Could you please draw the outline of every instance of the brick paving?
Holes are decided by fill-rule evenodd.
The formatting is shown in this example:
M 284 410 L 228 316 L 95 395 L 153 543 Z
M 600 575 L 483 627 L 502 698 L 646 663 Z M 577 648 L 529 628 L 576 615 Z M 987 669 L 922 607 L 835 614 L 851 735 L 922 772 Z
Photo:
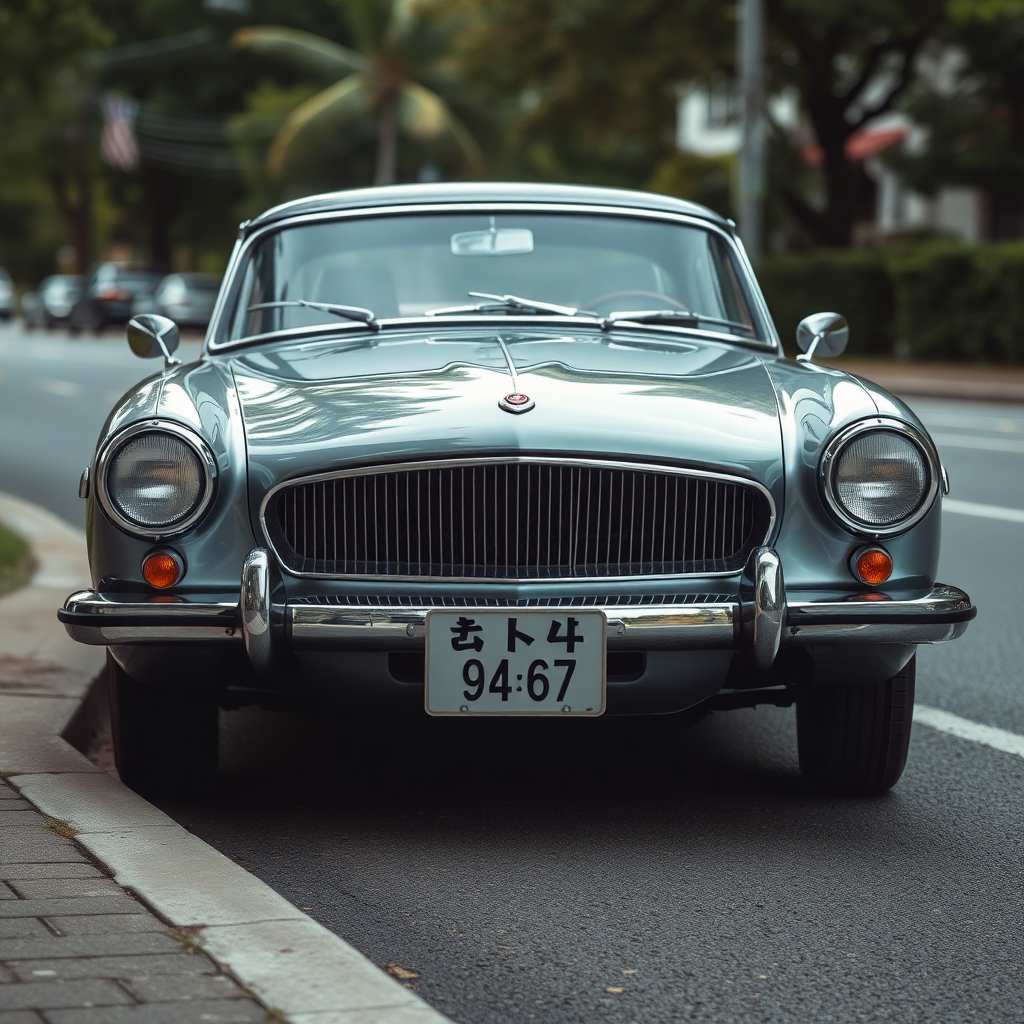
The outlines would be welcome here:
M 169 928 L 91 863 L 72 840 L 47 829 L 48 820 L 0 779 L 0 1024 L 261 1024 L 269 1018 L 265 1010 L 197 948 L 187 934 L 178 939 Z

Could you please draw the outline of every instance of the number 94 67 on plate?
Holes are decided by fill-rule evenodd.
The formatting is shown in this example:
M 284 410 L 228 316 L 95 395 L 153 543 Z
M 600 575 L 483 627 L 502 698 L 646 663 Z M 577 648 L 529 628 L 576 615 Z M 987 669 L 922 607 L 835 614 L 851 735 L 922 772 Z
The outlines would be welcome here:
M 426 615 L 426 652 L 425 705 L 428 715 L 549 715 L 594 717 L 604 713 L 606 700 L 606 617 L 602 610 L 544 609 L 431 609 Z

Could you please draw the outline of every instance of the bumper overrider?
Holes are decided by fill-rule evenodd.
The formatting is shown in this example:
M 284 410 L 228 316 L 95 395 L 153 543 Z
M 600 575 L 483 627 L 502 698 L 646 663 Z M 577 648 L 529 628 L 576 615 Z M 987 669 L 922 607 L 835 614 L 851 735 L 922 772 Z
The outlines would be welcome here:
M 436 602 L 415 598 L 346 599 L 296 598 L 279 604 L 272 599 L 272 562 L 267 552 L 257 547 L 244 561 L 240 595 L 146 595 L 82 590 L 71 595 L 57 614 L 72 640 L 91 645 L 243 644 L 256 671 L 269 671 L 278 650 L 423 651 L 426 615 L 432 608 L 457 604 L 468 607 L 572 605 L 573 599 L 505 601 L 444 598 Z M 940 643 L 960 637 L 977 612 L 966 592 L 943 583 L 910 597 L 873 592 L 844 596 L 786 592 L 780 559 L 770 547 L 754 552 L 737 598 L 658 599 L 664 603 L 581 600 L 581 605 L 602 608 L 608 618 L 608 650 L 743 650 L 758 668 L 769 669 L 781 647 Z

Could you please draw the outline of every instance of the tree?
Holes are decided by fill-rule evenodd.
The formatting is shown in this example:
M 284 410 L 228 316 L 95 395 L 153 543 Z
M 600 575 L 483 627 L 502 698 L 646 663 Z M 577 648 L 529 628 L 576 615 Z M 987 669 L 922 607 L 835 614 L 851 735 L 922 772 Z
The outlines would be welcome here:
M 858 189 L 855 164 L 846 156 L 849 139 L 878 116 L 892 111 L 918 78 L 918 59 L 928 41 L 939 38 L 947 22 L 947 0 L 768 0 L 773 86 L 795 85 L 823 157 L 821 203 L 816 205 L 785 181 L 778 184 L 787 210 L 814 243 L 832 246 L 850 245 L 856 212 Z
M 493 156 L 505 175 L 522 178 L 565 180 L 636 187 L 648 181 L 656 164 L 672 154 L 677 83 L 712 76 L 730 64 L 736 30 L 727 5 L 717 0 L 507 0 L 434 0 L 434 5 L 457 25 L 453 53 L 461 74 L 502 127 L 503 151 Z
M 89 77 L 86 59 L 91 50 L 108 43 L 110 36 L 86 0 L 7 0 L 0 8 L 0 116 L 5 128 L 0 148 L 4 171 L 1 176 L 0 207 L 13 200 L 14 208 L 27 215 L 26 202 L 32 206 L 32 178 L 45 180 L 52 190 L 53 203 L 66 222 L 66 229 L 74 247 L 79 271 L 85 268 L 91 253 L 92 163 L 90 121 L 87 106 Z M 21 256 L 31 245 L 31 238 L 23 237 L 19 248 Z
M 908 98 L 907 111 L 927 131 L 925 143 L 918 149 L 892 154 L 890 162 L 914 190 L 930 196 L 943 186 L 965 186 L 982 190 L 988 195 L 989 231 L 993 237 L 1020 237 L 1024 232 L 1024 3 L 1019 0 L 996 0 L 975 6 L 952 7 L 953 23 L 947 39 L 954 48 L 946 75 L 918 87 Z
M 239 30 L 233 37 L 234 45 L 289 62 L 307 74 L 335 81 L 293 111 L 272 144 L 268 157 L 268 170 L 279 177 L 291 152 L 309 138 L 327 131 L 339 132 L 370 116 L 376 116 L 378 137 L 375 184 L 391 184 L 396 178 L 397 144 L 400 129 L 415 138 L 434 140 L 447 137 L 459 147 L 474 172 L 482 171 L 482 156 L 471 134 L 441 96 L 422 83 L 437 52 L 437 25 L 428 25 L 417 13 L 412 0 L 348 0 L 346 10 L 357 49 L 312 34 L 280 27 L 252 27 Z

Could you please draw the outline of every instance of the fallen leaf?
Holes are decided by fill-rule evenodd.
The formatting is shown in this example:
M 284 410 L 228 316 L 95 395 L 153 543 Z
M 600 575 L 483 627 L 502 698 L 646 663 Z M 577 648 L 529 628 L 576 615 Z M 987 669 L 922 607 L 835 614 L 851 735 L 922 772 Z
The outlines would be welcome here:
M 622 987 L 609 986 L 605 988 L 606 993 L 616 994 L 620 994 L 624 991 Z
M 404 968 L 392 962 L 388 962 L 385 967 L 386 971 L 396 978 L 403 980 L 409 980 L 419 978 L 419 974 Z

